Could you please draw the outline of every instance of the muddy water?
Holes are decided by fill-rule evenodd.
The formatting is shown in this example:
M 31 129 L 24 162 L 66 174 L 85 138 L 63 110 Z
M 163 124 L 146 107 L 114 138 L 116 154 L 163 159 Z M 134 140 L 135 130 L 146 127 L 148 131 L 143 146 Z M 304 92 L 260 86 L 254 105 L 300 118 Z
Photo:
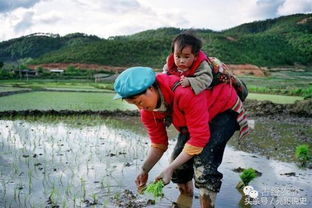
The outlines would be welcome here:
M 31 118 L 15 120 L 0 120 L 0 207 L 43 207 L 47 206 L 74 207 L 86 207 L 90 206 L 99 207 L 118 207 L 112 198 L 116 199 L 121 198 L 123 191 L 127 189 L 135 193 L 134 179 L 138 172 L 148 148 L 148 139 L 142 126 L 136 117 L 121 118 L 77 117 L 51 118 Z M 300 127 L 300 132 L 296 133 L 298 121 L 284 119 L 278 122 L 265 118 L 257 118 L 256 123 L 256 128 L 247 142 L 238 147 L 235 138 L 230 142 L 225 151 L 224 158 L 220 170 L 224 175 L 223 184 L 220 192 L 217 197 L 216 207 L 312 207 L 312 169 L 300 169 L 293 161 L 292 152 L 295 145 L 304 142 L 311 144 L 311 126 Z M 263 174 L 249 184 L 260 194 L 256 200 L 251 201 L 243 197 L 235 187 L 239 180 L 239 173 L 232 170 L 240 167 L 245 168 L 252 167 Z M 178 191 L 172 183 L 164 188 L 165 198 L 156 201 L 151 207 L 169 207 L 178 198 Z M 167 165 L 171 150 L 175 142 L 173 137 L 176 133 L 174 129 L 170 129 L 171 139 L 169 149 L 161 160 L 150 173 L 150 182 Z M 148 200 L 150 196 L 137 196 L 136 200 L 132 200 L 133 207 L 137 207 Z M 198 193 L 196 189 L 192 207 L 199 207 Z M 285 139 L 283 135 L 294 134 L 295 139 L 290 136 Z M 304 120 L 304 124 L 308 125 L 310 121 Z M 283 159 L 281 155 L 287 155 Z

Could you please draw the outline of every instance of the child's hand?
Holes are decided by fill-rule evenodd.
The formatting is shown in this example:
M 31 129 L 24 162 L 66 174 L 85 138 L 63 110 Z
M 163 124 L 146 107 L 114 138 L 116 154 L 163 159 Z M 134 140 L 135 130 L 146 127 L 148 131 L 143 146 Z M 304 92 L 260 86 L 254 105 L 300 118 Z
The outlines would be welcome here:
M 180 83 L 183 87 L 187 87 L 190 86 L 190 83 L 188 79 L 186 78 L 188 77 L 183 76 L 182 75 L 180 79 Z

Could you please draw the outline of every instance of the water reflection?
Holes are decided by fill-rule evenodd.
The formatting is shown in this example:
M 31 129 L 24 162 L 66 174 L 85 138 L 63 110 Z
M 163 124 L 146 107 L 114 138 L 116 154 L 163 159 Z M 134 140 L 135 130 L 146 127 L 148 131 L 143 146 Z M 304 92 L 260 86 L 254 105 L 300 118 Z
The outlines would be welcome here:
M 43 207 L 49 204 L 54 203 L 60 206 L 87 206 L 86 200 L 91 202 L 96 200 L 101 206 L 114 207 L 109 199 L 125 189 L 137 190 L 133 182 L 147 152 L 149 144 L 148 137 L 137 118 L 116 119 L 112 118 L 88 117 L 70 117 L 51 122 L 45 119 L 25 120 L 0 120 L 0 150 L 1 154 L 0 159 L 1 174 L 0 207 Z M 275 201 L 287 197 L 293 200 L 300 198 L 307 198 L 307 207 L 311 205 L 312 201 L 311 171 L 297 168 L 296 164 L 269 160 L 261 156 L 240 151 L 233 147 L 228 145 L 225 151 L 223 162 L 219 169 L 224 175 L 223 185 L 217 197 L 216 207 L 249 207 L 241 205 L 245 200 L 235 187 L 239 180 L 239 174 L 231 171 L 237 167 L 247 168 L 251 167 L 263 173 L 261 177 L 250 183 L 262 196 Z M 155 207 L 167 207 L 177 200 L 179 192 L 172 183 L 164 188 L 166 197 L 156 202 Z M 169 149 L 161 160 L 150 173 L 150 182 L 167 165 L 175 140 L 171 139 Z M 282 173 L 295 172 L 296 177 L 288 177 Z M 199 207 L 199 199 L 193 199 L 193 207 Z M 260 204 L 252 207 L 272 207 L 272 204 Z M 170 137 L 175 136 L 175 130 L 170 129 Z M 198 191 L 195 189 L 195 196 L 198 197 Z

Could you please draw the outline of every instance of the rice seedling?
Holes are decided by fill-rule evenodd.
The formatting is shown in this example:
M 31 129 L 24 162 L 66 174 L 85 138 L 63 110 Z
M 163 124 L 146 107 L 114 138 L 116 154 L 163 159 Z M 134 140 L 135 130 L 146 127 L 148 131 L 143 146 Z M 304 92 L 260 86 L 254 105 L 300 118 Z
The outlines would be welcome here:
M 245 169 L 240 176 L 241 179 L 245 186 L 247 186 L 251 181 L 257 177 L 256 171 L 252 168 L 247 168 L 249 169 Z
M 310 160 L 311 156 L 310 150 L 308 145 L 304 144 L 300 145 L 298 145 L 295 150 L 295 158 L 300 162 L 302 167 L 305 167 L 308 161 Z
M 67 205 L 66 200 L 63 200 L 62 202 L 62 206 L 60 207 L 65 208 L 67 207 Z
M 57 207 L 56 194 L 57 191 L 54 185 L 53 185 L 52 189 L 49 195 L 48 204 L 52 205 L 52 207 Z
M 80 181 L 81 185 L 81 189 L 83 197 L 83 200 L 87 199 L 86 198 L 86 182 L 81 176 Z
M 23 202 L 24 203 L 24 207 L 27 207 L 28 196 L 30 195 L 26 195 Z
M 14 176 L 18 176 L 19 172 L 19 167 L 14 161 L 11 166 L 13 171 L 12 171 Z
M 1 182 L 3 189 L 3 200 L 4 198 L 5 199 L 7 190 L 6 182 L 7 183 L 5 180 L 1 180 Z M 5 201 L 5 200 L 4 200 L 4 201 Z
M 76 207 L 76 203 L 77 197 L 75 193 L 73 196 L 73 204 L 74 208 Z
M 94 192 L 91 196 L 93 201 L 92 204 L 95 204 L 93 205 L 97 204 L 97 194 L 95 193 Z
M 29 193 L 27 194 L 31 194 L 32 190 L 32 176 L 33 178 L 32 174 L 33 174 L 31 169 L 29 169 L 28 172 L 28 189 Z
M 71 194 L 71 185 L 69 184 L 68 183 L 65 189 L 65 193 L 68 198 Z
M 60 185 L 63 186 L 64 186 L 63 183 L 62 179 L 63 175 L 62 173 L 59 178 Z
M 18 193 L 17 194 L 18 204 L 21 204 L 21 193 L 23 189 L 24 186 L 22 182 L 20 181 L 17 186 L 18 192 L 17 190 Z
M 151 183 L 148 185 L 147 186 L 143 191 L 144 195 L 146 193 L 152 194 L 155 199 L 159 197 L 163 197 L 164 195 L 163 191 L 164 183 L 162 180 L 158 180 L 158 181 Z

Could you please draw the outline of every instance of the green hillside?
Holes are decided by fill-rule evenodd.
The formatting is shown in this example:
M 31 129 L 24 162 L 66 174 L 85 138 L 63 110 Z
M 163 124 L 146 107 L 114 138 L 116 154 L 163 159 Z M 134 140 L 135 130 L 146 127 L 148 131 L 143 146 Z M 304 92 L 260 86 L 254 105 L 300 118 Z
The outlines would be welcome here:
M 167 56 L 168 52 L 166 48 L 170 43 L 171 39 L 145 40 L 130 40 L 119 39 L 115 40 L 103 40 L 96 42 L 84 45 L 78 46 L 66 47 L 57 51 L 52 52 L 41 57 L 33 61 L 34 64 L 56 62 L 54 63 L 60 62 L 71 63 L 75 62 L 84 63 L 93 63 L 117 66 L 145 65 L 147 64 L 152 66 L 156 66 L 163 62 L 163 58 Z
M 127 36 L 116 36 L 105 39 L 101 39 L 95 36 L 89 36 L 79 33 L 61 37 L 29 36 L 11 40 L 0 43 L 0 61 L 12 58 L 22 58 L 29 57 L 36 58 L 31 62 L 34 64 L 59 62 L 70 63 L 74 62 L 83 63 L 93 63 L 116 66 L 148 65 L 154 67 L 161 67 L 170 51 L 171 39 L 186 29 L 170 28 L 160 28 L 155 30 L 149 30 Z M 218 57 L 227 63 L 240 64 L 248 63 L 263 66 L 270 66 L 305 65 L 312 65 L 312 14 L 296 14 L 263 21 L 258 21 L 241 25 L 230 29 L 219 32 L 215 32 L 207 29 L 195 29 L 198 36 L 202 38 L 204 43 L 203 50 L 211 56 Z
M 53 51 L 66 47 L 73 47 L 100 40 L 100 38 L 93 36 L 89 36 L 81 33 L 77 33 L 69 34 L 63 37 L 58 36 L 60 35 L 54 34 L 36 33 L 6 41 L 0 42 L 0 61 L 14 61 L 18 59 L 25 58 L 35 58 L 47 53 Z
M 243 24 L 239 26 L 223 31 L 227 34 L 245 34 L 252 33 L 252 34 L 264 32 L 268 33 L 272 32 L 275 33 L 279 32 L 284 33 L 296 32 L 311 33 L 312 31 L 312 24 L 311 17 L 312 19 L 312 14 L 294 14 L 296 15 L 283 16 L 278 18 L 265 20 L 266 21 L 257 21 L 250 23 Z

